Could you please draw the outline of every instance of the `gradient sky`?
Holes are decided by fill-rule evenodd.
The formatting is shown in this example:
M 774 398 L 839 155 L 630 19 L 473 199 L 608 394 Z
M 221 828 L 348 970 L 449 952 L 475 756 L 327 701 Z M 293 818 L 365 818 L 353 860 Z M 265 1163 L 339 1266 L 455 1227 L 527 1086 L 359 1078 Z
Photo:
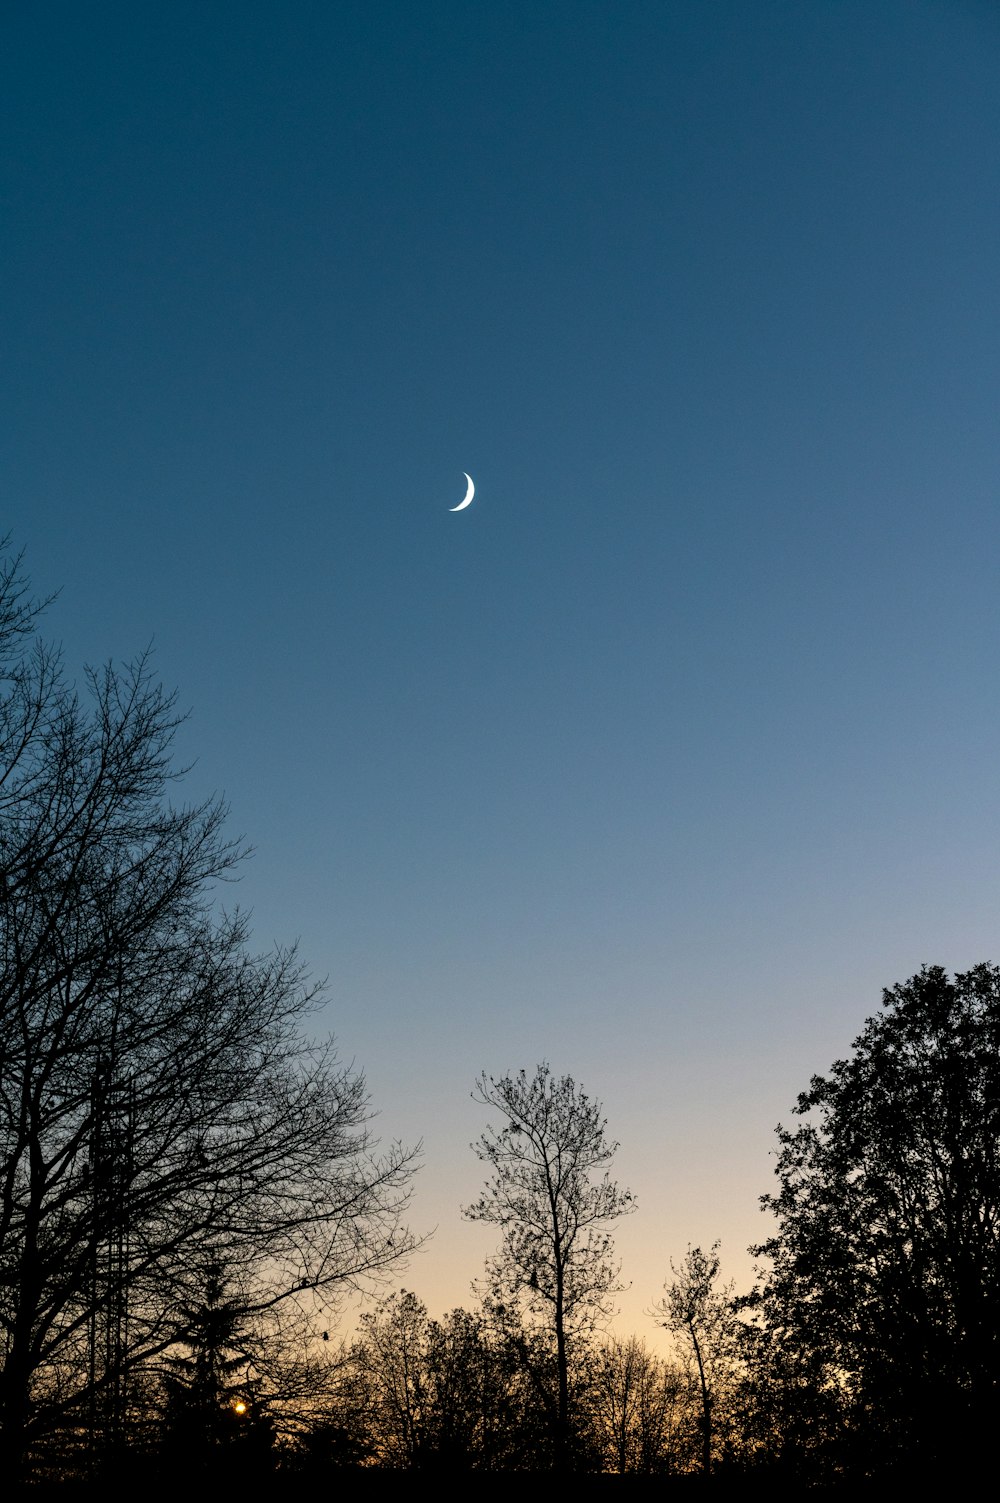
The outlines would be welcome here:
M 440 1311 L 464 1302 L 495 1236 L 458 1216 L 482 1182 L 470 1144 L 486 1121 L 469 1096 L 474 1077 L 549 1061 L 603 1101 L 639 1211 L 621 1226 L 622 1328 L 656 1336 L 645 1313 L 686 1244 L 722 1238 L 725 1270 L 745 1286 L 773 1168 L 774 1129 L 813 1074 L 846 1052 L 882 991 L 930 962 L 958 970 L 1000 955 L 998 392 L 1000 388 L 1000 21 L 994 5 L 924 0 L 756 0 L 504 3 L 97 3 L 10 6 L 2 66 L 4 238 L 0 532 L 10 529 L 39 591 L 63 590 L 47 618 L 72 670 L 154 644 L 157 670 L 192 712 L 177 744 L 191 798 L 221 790 L 257 854 L 228 901 L 251 907 L 259 946 L 292 940 L 330 990 L 320 1019 L 367 1075 L 383 1135 L 425 1142 L 412 1225 L 437 1235 L 398 1279 Z M 476 479 L 475 503 L 456 515 L 466 470 Z

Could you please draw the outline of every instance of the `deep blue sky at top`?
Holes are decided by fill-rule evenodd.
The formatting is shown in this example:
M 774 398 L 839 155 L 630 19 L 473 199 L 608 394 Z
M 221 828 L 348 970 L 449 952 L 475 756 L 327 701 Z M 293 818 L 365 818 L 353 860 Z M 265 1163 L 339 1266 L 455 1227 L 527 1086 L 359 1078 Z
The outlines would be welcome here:
M 998 957 L 998 262 L 1000 235 L 1000 26 L 992 6 L 923 0 L 810 3 L 244 4 L 13 5 L 6 20 L 3 70 L 4 356 L 0 512 L 41 591 L 63 586 L 48 619 L 72 670 L 155 643 L 157 669 L 193 712 L 179 739 L 192 795 L 221 788 L 258 853 L 237 896 L 254 907 L 261 945 L 300 936 L 305 959 L 332 982 L 328 1022 L 367 1071 L 387 1128 L 428 1144 L 418 1216 L 447 1228 L 409 1281 L 464 1299 L 484 1234 L 456 1223 L 480 1176 L 467 1144 L 482 1115 L 466 1101 L 472 1075 L 550 1060 L 604 1098 L 642 1209 L 627 1232 L 639 1307 L 657 1293 L 648 1273 L 691 1240 L 759 1235 L 752 1207 L 767 1183 L 770 1128 L 809 1077 L 846 1049 L 881 989 L 930 961 L 959 967 Z M 466 470 L 478 485 L 474 506 L 455 516 Z

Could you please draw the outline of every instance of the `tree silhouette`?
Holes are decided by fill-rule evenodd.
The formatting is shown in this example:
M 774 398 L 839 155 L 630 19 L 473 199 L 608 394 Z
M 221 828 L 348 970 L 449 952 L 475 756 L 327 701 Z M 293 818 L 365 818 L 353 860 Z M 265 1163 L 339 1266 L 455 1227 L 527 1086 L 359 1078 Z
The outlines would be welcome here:
M 547 1382 L 533 1342 L 525 1337 L 521 1347 L 537 1381 L 540 1398 L 552 1416 L 555 1465 L 567 1466 L 571 1455 L 570 1344 L 576 1334 L 591 1327 L 606 1310 L 609 1295 L 618 1288 L 619 1265 L 614 1261 L 610 1224 L 634 1208 L 631 1193 L 618 1188 L 605 1169 L 619 1146 L 609 1140 L 601 1108 L 568 1075 L 557 1079 L 543 1062 L 530 1080 L 524 1071 L 498 1079 L 481 1075 L 473 1097 L 500 1111 L 506 1121 L 499 1131 L 489 1126 L 474 1150 L 493 1172 L 480 1198 L 463 1212 L 469 1219 L 493 1223 L 502 1229 L 502 1248 L 487 1266 L 494 1308 L 504 1312 L 512 1301 L 522 1313 L 538 1321 L 551 1340 L 555 1371 L 554 1392 Z
M 679 1432 L 685 1415 L 687 1391 L 686 1374 L 678 1367 L 658 1358 L 635 1335 L 625 1340 L 609 1340 L 593 1356 L 588 1408 L 598 1451 L 606 1471 L 647 1474 L 664 1473 L 676 1466 L 679 1446 Z
M 163 1375 L 166 1398 L 162 1429 L 164 1447 L 168 1460 L 183 1467 L 185 1472 L 217 1472 L 224 1468 L 230 1476 L 236 1463 L 242 1471 L 270 1466 L 275 1428 L 262 1402 L 254 1372 L 253 1342 L 245 1311 L 237 1299 L 227 1297 L 219 1265 L 211 1265 L 207 1273 L 204 1300 L 198 1305 L 182 1312 L 185 1325 L 184 1350 L 169 1353 Z
M 403 1289 L 386 1297 L 360 1318 L 361 1333 L 351 1352 L 355 1394 L 363 1392 L 364 1404 L 354 1406 L 356 1433 L 368 1436 L 370 1453 L 384 1466 L 448 1474 L 488 1471 L 536 1470 L 548 1463 L 550 1437 L 539 1418 L 537 1397 L 509 1326 L 494 1319 L 490 1307 L 475 1312 L 457 1307 L 439 1320 L 429 1318 L 425 1305 L 412 1293 Z
M 132 1377 L 184 1333 L 177 1312 L 202 1298 L 207 1263 L 239 1268 L 245 1307 L 263 1311 L 291 1300 L 321 1299 L 389 1266 L 413 1245 L 399 1224 L 412 1158 L 398 1146 L 377 1158 L 367 1131 L 367 1100 L 362 1077 L 338 1065 L 332 1043 L 311 1045 L 300 1030 L 316 996 L 292 950 L 257 957 L 249 951 L 246 919 L 215 907 L 213 886 L 233 874 L 243 851 L 224 836 L 222 805 L 171 806 L 171 744 L 179 720 L 174 699 L 153 680 L 147 660 L 88 674 L 86 701 L 65 680 L 57 653 L 34 636 L 37 615 L 14 561 L 0 573 L 0 1422 L 0 1458 L 8 1477 L 20 1474 L 27 1453 L 55 1428 L 84 1426 L 96 1451 L 118 1442 L 128 1415 Z
M 825 1372 L 825 1384 L 840 1395 L 860 1467 L 903 1462 L 956 1475 L 987 1448 L 1000 1368 L 1000 970 L 982 964 L 950 981 L 941 967 L 930 967 L 884 993 L 882 1013 L 868 1021 L 850 1056 L 813 1080 L 794 1108 L 804 1123 L 793 1130 L 779 1127 L 778 1192 L 762 1199 L 779 1223 L 776 1234 L 754 1251 L 772 1264 L 750 1302 L 778 1350 Z
M 707 1476 L 712 1470 L 716 1407 L 720 1382 L 727 1366 L 734 1356 L 735 1320 L 732 1285 L 717 1287 L 720 1264 L 717 1241 L 706 1253 L 701 1247 L 690 1247 L 679 1269 L 671 1262 L 673 1279 L 665 1284 L 665 1296 L 654 1307 L 654 1314 L 662 1326 L 680 1338 L 688 1358 L 693 1361 L 700 1409 L 699 1431 L 702 1472 Z

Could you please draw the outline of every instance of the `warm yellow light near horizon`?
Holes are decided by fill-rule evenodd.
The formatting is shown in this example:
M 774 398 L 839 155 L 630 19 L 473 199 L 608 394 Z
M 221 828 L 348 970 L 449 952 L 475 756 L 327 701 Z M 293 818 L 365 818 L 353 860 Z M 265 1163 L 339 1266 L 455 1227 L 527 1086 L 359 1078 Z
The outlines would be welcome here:
M 234 1400 L 233 1407 L 236 1414 L 243 1415 L 247 1409 L 246 1403 L 241 1399 Z
M 463 473 L 468 483 L 466 495 L 462 502 L 455 507 L 448 509 L 452 512 L 457 512 L 466 508 L 472 501 L 475 491 L 475 487 L 471 478 L 466 471 Z

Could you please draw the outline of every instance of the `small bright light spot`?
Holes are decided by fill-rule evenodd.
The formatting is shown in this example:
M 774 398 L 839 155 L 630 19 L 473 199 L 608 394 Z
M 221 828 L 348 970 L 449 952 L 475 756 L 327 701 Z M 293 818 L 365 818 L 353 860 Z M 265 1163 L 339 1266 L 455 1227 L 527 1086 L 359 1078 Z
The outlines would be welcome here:
M 232 1407 L 236 1413 L 241 1415 L 245 1413 L 247 1409 L 246 1403 L 241 1399 L 234 1400 L 234 1402 Z

